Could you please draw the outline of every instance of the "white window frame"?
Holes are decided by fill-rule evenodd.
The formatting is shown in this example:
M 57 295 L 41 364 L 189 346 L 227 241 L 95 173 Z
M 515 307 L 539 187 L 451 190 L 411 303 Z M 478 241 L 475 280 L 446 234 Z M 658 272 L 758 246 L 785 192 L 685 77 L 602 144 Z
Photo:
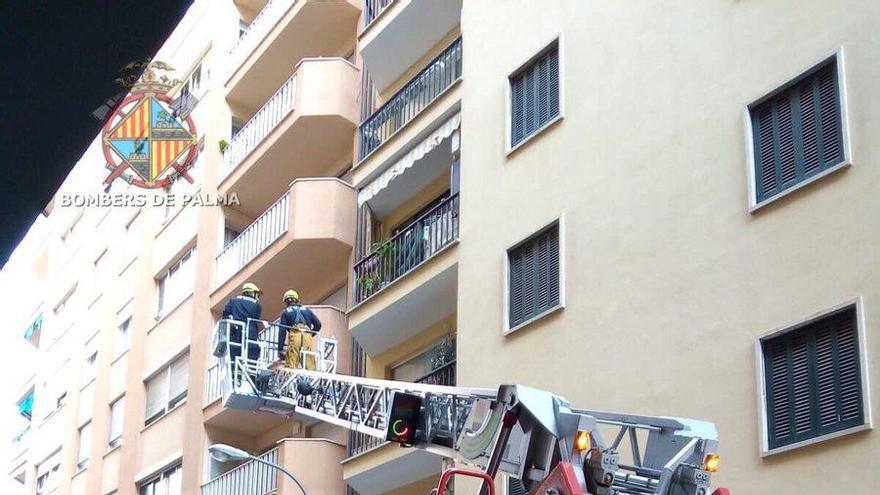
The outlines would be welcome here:
M 129 350 L 131 342 L 131 336 L 132 316 L 129 315 L 124 318 L 121 321 L 116 327 L 114 335 L 114 354 L 116 357 L 120 356 Z M 121 330 L 125 328 L 124 332 Z
M 528 233 L 506 247 L 502 255 L 503 273 L 502 330 L 502 335 L 507 336 L 537 321 L 565 308 L 566 303 L 565 236 L 565 216 L 561 215 L 532 229 Z M 509 253 L 513 249 L 545 229 L 552 227 L 554 224 L 558 224 L 559 248 L 559 262 L 560 278 L 559 282 L 560 300 L 558 304 L 513 327 L 509 326 L 510 320 L 509 316 L 510 312 L 509 301 L 510 290 Z
M 759 416 L 759 455 L 764 457 L 819 443 L 861 431 L 872 429 L 871 405 L 866 338 L 865 331 L 864 305 L 862 296 L 858 296 L 814 313 L 806 317 L 775 328 L 760 335 L 755 339 L 756 376 L 757 384 L 757 400 Z M 765 368 L 763 348 L 763 343 L 768 340 L 799 329 L 836 312 L 851 307 L 855 307 L 856 317 L 857 335 L 859 346 L 859 356 L 863 414 L 864 424 L 822 435 L 799 442 L 772 449 L 769 446 L 769 438 Z
M 121 395 L 109 404 L 108 431 L 108 439 L 107 443 L 108 447 L 108 452 L 113 450 L 122 445 L 124 429 L 125 409 L 125 395 Z M 114 407 L 121 404 L 122 410 L 118 434 L 114 435 L 113 426 L 113 413 Z
M 560 32 L 555 34 L 548 40 L 541 44 L 541 48 L 524 59 L 512 70 L 507 73 L 505 87 L 505 134 L 504 138 L 505 148 L 505 155 L 508 157 L 548 129 L 564 119 L 565 113 L 565 85 L 564 81 L 565 65 L 563 34 Z M 557 50 L 559 66 L 559 114 L 537 129 L 514 146 L 511 141 L 512 121 L 512 105 L 511 78 L 516 75 L 543 55 L 554 43 L 557 44 Z
M 77 429 L 77 448 L 76 471 L 77 473 L 85 470 L 88 466 L 90 457 L 92 430 L 92 422 L 88 421 Z M 83 448 L 83 444 L 87 447 L 84 452 Z M 84 439 L 86 440 L 84 444 Z
M 174 397 L 171 396 L 171 371 L 175 363 L 184 358 L 189 359 L 189 348 L 186 348 L 183 352 L 178 354 L 155 372 L 143 380 L 146 395 L 146 391 L 147 383 L 157 378 L 161 375 L 165 375 L 162 379 L 166 388 L 165 393 L 165 403 L 162 410 L 157 412 L 153 415 L 148 417 L 145 410 L 144 422 L 145 428 L 157 422 L 162 418 L 182 405 L 186 403 L 189 393 L 188 385 L 184 393 Z M 188 367 L 187 372 L 188 376 L 191 370 Z M 144 405 L 145 409 L 147 405 L 146 400 Z
M 160 481 L 160 485 L 164 481 L 167 488 L 170 478 L 176 471 L 180 470 L 181 474 L 177 475 L 181 480 L 182 476 L 182 461 L 178 459 L 178 460 L 164 467 L 154 474 L 144 478 L 136 483 L 137 495 L 142 495 L 144 486 Z M 178 486 L 177 493 L 181 493 L 181 487 Z M 158 493 L 169 494 L 167 489 L 163 492 Z
M 749 213 L 754 213 L 764 207 L 790 195 L 795 192 L 840 170 L 848 167 L 853 164 L 849 118 L 844 49 L 841 46 L 812 63 L 804 69 L 776 84 L 772 87 L 761 92 L 760 96 L 746 103 L 743 108 L 743 118 L 745 134 L 747 176 L 748 180 L 748 195 L 747 202 L 749 209 Z M 831 57 L 835 58 L 837 68 L 839 102 L 841 113 L 843 159 L 840 163 L 817 174 L 770 198 L 757 202 L 756 168 L 754 144 L 754 130 L 752 126 L 751 107 L 764 100 L 770 95 L 775 93 L 793 81 L 800 78 L 828 61 Z
M 191 296 L 194 290 L 195 281 L 195 258 L 197 254 L 197 247 L 194 243 L 184 250 L 156 279 L 157 286 L 157 301 L 156 320 L 160 320 L 169 314 L 186 299 Z M 169 300 L 168 295 L 168 286 L 169 280 L 173 282 L 175 273 L 180 276 L 179 272 L 185 266 L 184 262 L 193 264 L 187 266 L 186 270 L 190 270 L 190 275 L 192 286 L 184 289 L 176 288 L 179 293 L 172 292 L 174 299 Z
M 47 495 L 56 491 L 59 487 L 60 467 L 61 460 L 60 455 L 60 448 L 36 465 L 35 482 L 35 491 L 36 495 Z M 46 470 L 42 475 L 38 475 L 41 466 L 52 461 L 52 467 Z M 44 479 L 43 486 L 40 486 L 40 479 Z

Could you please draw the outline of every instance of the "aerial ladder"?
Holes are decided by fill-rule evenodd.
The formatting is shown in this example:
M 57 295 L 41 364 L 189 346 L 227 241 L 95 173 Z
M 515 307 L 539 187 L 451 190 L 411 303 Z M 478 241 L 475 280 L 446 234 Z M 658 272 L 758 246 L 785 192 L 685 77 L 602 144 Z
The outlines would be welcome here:
M 550 392 L 515 384 L 502 384 L 496 389 L 433 385 L 350 376 L 337 372 L 337 340 L 316 335 L 317 350 L 301 350 L 301 364 L 310 356 L 317 362 L 316 370 L 287 368 L 278 361 L 278 323 L 260 322 L 259 338 L 251 339 L 244 329 L 255 322 L 220 321 L 214 336 L 214 354 L 220 361 L 223 407 L 326 422 L 353 431 L 430 452 L 469 468 L 450 468 L 442 473 L 436 494 L 444 495 L 449 479 L 457 475 L 482 479 L 479 495 L 494 495 L 493 479 L 500 472 L 517 481 L 529 495 L 728 495 L 727 488 L 711 489 L 711 474 L 719 468 L 717 432 L 713 423 L 694 419 L 605 412 L 575 408 L 565 399 Z M 259 359 L 249 359 L 247 349 L 260 348 Z

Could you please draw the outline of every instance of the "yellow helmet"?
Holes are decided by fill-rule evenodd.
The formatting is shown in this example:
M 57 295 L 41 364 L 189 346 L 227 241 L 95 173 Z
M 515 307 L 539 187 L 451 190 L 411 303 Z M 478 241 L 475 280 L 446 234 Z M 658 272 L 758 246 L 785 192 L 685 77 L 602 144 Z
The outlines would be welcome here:
M 262 292 L 256 284 L 250 282 L 243 284 L 241 291 L 243 293 L 251 292 L 253 293 L 257 293 L 261 294 Z
M 284 302 L 293 301 L 299 301 L 299 296 L 297 292 L 295 290 L 289 289 L 284 293 L 283 300 Z

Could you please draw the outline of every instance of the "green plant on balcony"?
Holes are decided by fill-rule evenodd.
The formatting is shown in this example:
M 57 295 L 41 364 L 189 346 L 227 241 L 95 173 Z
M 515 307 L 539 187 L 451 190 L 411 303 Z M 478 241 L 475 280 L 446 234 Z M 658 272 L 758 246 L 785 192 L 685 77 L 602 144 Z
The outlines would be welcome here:
M 222 139 L 218 142 L 219 149 L 221 153 L 225 153 L 226 149 L 228 149 L 229 145 L 229 144 L 226 140 Z
M 380 278 L 377 274 L 367 274 L 362 276 L 357 279 L 358 284 L 361 286 L 362 291 L 365 295 L 369 295 L 373 292 L 374 288 L 378 286 Z

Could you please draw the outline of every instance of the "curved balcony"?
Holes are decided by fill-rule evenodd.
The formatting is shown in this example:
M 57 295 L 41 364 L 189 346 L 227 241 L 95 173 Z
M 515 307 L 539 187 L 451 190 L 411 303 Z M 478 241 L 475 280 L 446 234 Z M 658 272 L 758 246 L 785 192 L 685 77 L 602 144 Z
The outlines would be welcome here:
M 253 115 L 231 141 L 224 153 L 219 188 L 220 193 L 237 193 L 244 212 L 253 214 L 266 208 L 271 200 L 280 196 L 286 185 L 296 178 L 334 175 L 351 155 L 354 135 L 358 119 L 357 97 L 359 80 L 359 70 L 343 58 L 303 59 L 297 69 Z
M 227 91 L 227 99 L 239 105 L 255 108 L 268 98 L 293 72 L 293 68 L 306 57 L 338 55 L 355 36 L 361 8 L 359 0 L 269 0 L 257 5 L 240 5 L 246 11 L 261 7 L 230 52 L 229 74 L 225 84 Z
M 262 288 L 265 294 L 263 305 L 265 316 L 275 316 L 281 308 L 281 295 L 288 287 L 295 286 L 304 301 L 314 301 L 327 295 L 344 283 L 347 278 L 347 266 L 355 235 L 355 191 L 351 185 L 334 178 L 296 179 L 276 202 L 258 217 L 218 254 L 215 260 L 215 288 L 211 296 L 211 307 L 219 313 L 226 301 L 246 281 L 253 281 Z

